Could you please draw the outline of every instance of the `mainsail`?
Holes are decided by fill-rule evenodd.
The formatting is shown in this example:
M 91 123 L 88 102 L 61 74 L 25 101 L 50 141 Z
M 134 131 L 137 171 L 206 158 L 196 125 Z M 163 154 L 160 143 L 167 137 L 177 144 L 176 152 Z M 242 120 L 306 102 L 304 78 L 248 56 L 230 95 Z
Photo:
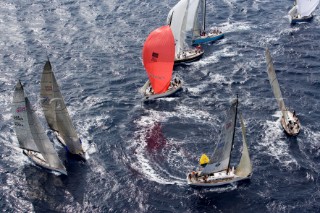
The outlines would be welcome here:
M 288 119 L 287 110 L 284 103 L 283 98 L 281 93 L 280 88 L 276 75 L 269 49 L 267 47 L 266 51 L 265 56 L 266 54 L 267 70 L 269 81 L 271 86 L 275 97 L 279 106 L 279 108 L 282 112 L 283 117 L 284 116 L 286 124 L 288 123 Z
M 246 134 L 245 126 L 243 120 L 241 113 L 240 114 L 240 120 L 242 132 L 243 146 L 242 151 L 242 155 L 239 163 L 235 171 L 235 173 L 237 176 L 244 177 L 248 177 L 252 172 L 252 166 L 251 162 L 247 145 Z
M 65 104 L 61 93 L 53 72 L 50 61 L 47 61 L 44 67 L 41 80 L 41 90 L 40 95 L 42 100 L 41 102 L 44 113 L 49 126 L 54 130 L 58 132 L 66 144 L 69 151 L 73 154 L 82 154 L 83 151 L 80 140 L 77 134 L 73 125 Z
M 176 57 L 180 55 L 180 54 L 184 49 L 184 45 L 186 34 L 187 13 L 188 11 L 187 9 L 189 0 L 180 0 L 169 12 L 167 19 L 167 23 L 171 28 L 174 36 L 175 42 L 175 53 Z
M 216 146 L 212 156 L 208 165 L 202 170 L 202 174 L 209 174 L 220 171 L 228 169 L 229 167 L 231 151 L 234 139 L 235 125 L 236 124 L 237 108 L 238 103 L 237 98 L 232 104 L 230 108 L 227 113 L 227 117 L 223 127 L 221 138 L 222 140 L 219 141 Z
M 46 161 L 50 166 L 51 167 L 56 169 L 65 171 L 65 168 L 61 162 L 58 155 L 49 139 L 39 121 L 35 113 L 31 108 L 30 102 L 29 101 L 27 97 L 26 100 L 26 106 L 29 124 L 29 126 L 34 142 L 42 155 Z
M 174 38 L 171 30 L 169 26 L 163 26 L 158 28 L 150 33 L 145 42 L 142 53 L 143 57 L 143 63 L 155 94 L 160 94 L 165 92 L 168 90 L 172 76 L 174 61 L 174 52 L 175 54 L 174 45 Z
M 24 90 L 22 85 L 20 81 L 16 84 L 13 97 L 13 102 L 12 111 L 14 122 L 15 131 L 17 136 L 20 148 L 39 152 L 39 151 L 36 145 L 33 140 L 29 126 L 27 112 Z
M 311 15 L 311 13 L 315 10 L 319 3 L 319 0 L 297 0 L 297 8 L 298 12 L 302 17 Z

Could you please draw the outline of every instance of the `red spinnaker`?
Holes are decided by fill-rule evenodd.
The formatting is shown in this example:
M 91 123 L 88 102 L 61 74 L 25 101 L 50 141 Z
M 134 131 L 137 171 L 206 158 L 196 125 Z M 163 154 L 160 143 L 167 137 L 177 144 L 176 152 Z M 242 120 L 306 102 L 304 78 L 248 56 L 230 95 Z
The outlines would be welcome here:
M 158 28 L 150 33 L 146 40 L 144 44 L 143 51 L 143 63 L 155 94 L 159 94 L 163 93 L 167 91 L 171 81 L 173 69 L 175 53 L 175 48 L 174 37 L 170 27 L 168 26 L 163 26 Z

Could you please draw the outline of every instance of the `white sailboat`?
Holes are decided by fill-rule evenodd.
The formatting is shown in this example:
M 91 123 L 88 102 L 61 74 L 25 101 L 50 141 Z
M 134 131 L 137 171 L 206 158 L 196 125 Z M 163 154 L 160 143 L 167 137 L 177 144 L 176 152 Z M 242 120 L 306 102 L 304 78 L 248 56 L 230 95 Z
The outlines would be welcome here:
M 58 155 L 40 123 L 35 112 L 31 108 L 29 100 L 25 96 L 23 87 L 20 81 L 16 84 L 13 99 L 13 105 L 12 110 L 14 122 L 15 130 L 18 140 L 20 148 L 22 148 L 24 154 L 30 158 L 35 164 L 47 169 L 59 172 L 63 174 L 67 175 L 67 172 L 64 166 L 60 160 Z
M 241 114 L 240 119 L 241 123 L 243 140 L 242 155 L 239 163 L 236 168 L 230 166 L 230 162 L 232 150 L 233 145 L 237 114 L 238 100 L 236 99 L 232 104 L 230 108 L 227 113 L 227 117 L 225 122 L 223 126 L 222 135 L 222 140 L 217 143 L 210 161 L 209 158 L 205 165 L 204 163 L 204 168 L 201 168 L 197 171 L 190 172 L 187 176 L 187 182 L 189 186 L 196 187 L 212 187 L 225 185 L 235 183 L 243 180 L 250 179 L 252 172 L 252 167 L 248 149 L 246 139 L 245 132 L 245 128 Z
M 268 78 L 273 91 L 275 97 L 279 106 L 280 111 L 281 109 L 282 115 L 281 120 L 281 124 L 284 130 L 288 135 L 295 136 L 299 133 L 301 127 L 300 122 L 294 111 L 290 112 L 286 107 L 283 99 L 278 81 L 276 75 L 269 49 L 267 48 L 265 53 L 266 57 L 267 68 Z
M 194 45 L 198 45 L 203 43 L 212 42 L 220 39 L 224 37 L 224 33 L 220 30 L 216 28 L 208 33 L 206 31 L 206 0 L 190 0 L 189 5 L 189 10 L 188 14 L 190 18 L 188 19 L 188 23 L 189 23 L 193 26 L 188 26 L 192 32 L 192 44 Z M 202 24 L 199 23 L 198 15 L 199 11 L 199 9 L 201 10 L 202 22 Z
M 180 0 L 169 12 L 167 19 L 167 23 L 171 28 L 174 36 L 175 42 L 175 64 L 185 62 L 191 62 L 200 59 L 204 53 L 203 49 L 199 46 L 195 48 L 189 49 L 188 50 L 185 43 L 186 35 L 186 28 L 187 24 L 188 10 L 189 0 Z
M 289 15 L 291 24 L 294 24 L 300 22 L 307 22 L 311 20 L 312 20 L 313 16 L 312 14 L 318 5 L 320 0 L 296 0 L 294 5 L 292 9 L 289 11 Z
M 54 130 L 56 135 L 59 140 L 67 149 L 71 154 L 79 156 L 83 160 L 85 160 L 85 153 L 82 147 L 81 141 L 73 125 L 65 104 L 64 100 L 61 93 L 52 69 L 50 61 L 48 60 L 45 65 L 43 71 L 41 79 L 41 90 L 40 95 L 42 100 L 41 102 L 44 114 L 46 118 L 48 124 L 51 129 Z

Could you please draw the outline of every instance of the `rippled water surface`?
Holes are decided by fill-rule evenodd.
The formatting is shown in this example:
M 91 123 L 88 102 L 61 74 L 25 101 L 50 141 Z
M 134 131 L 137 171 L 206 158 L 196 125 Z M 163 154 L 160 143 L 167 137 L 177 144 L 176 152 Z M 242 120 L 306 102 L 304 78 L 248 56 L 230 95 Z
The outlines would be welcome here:
M 318 212 L 320 208 L 319 174 L 320 170 L 319 132 L 320 46 L 320 16 L 316 16 L 311 23 L 290 26 L 287 15 L 293 1 L 237 0 L 207 1 L 208 28 L 217 26 L 225 32 L 225 38 L 213 44 L 205 45 L 205 56 L 199 61 L 186 66 L 175 67 L 174 73 L 183 79 L 185 90 L 174 98 L 164 98 L 148 104 L 142 104 L 139 89 L 147 79 L 141 60 L 141 51 L 144 40 L 152 30 L 164 24 L 167 14 L 176 1 L 170 0 L 159 1 L 115 0 L 99 1 L 90 0 L 50 1 L 22 1 L 2 0 L 0 4 L 0 126 L 1 130 L 0 197 L 0 210 L 12 212 L 48 211 L 67 212 Z M 247 135 L 253 166 L 253 175 L 251 181 L 242 185 L 198 191 L 186 186 L 186 173 L 194 168 L 200 155 L 211 152 L 216 141 L 220 139 L 220 131 L 225 112 L 235 94 L 239 94 L 240 106 L 247 128 Z M 10 110 L 14 86 L 19 78 L 23 82 L 26 92 L 60 155 L 66 162 L 68 176 L 60 176 L 36 167 L 21 153 L 13 128 Z M 47 57 L 49 57 L 76 128 L 90 157 L 85 164 L 69 158 L 46 124 L 39 102 L 40 80 L 42 70 Z M 274 60 L 279 82 L 288 107 L 296 110 L 302 125 L 302 130 L 297 138 L 288 138 L 279 127 L 280 115 L 267 78 L 264 50 L 269 47 Z M 232 163 L 237 164 L 241 147 L 241 132 L 238 126 L 236 133 L 235 153 Z

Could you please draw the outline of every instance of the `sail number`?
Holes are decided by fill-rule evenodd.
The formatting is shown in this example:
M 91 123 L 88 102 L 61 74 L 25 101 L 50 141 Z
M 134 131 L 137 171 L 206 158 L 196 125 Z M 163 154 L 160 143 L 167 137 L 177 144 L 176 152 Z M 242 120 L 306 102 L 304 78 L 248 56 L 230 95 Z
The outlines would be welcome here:
M 18 113 L 26 111 L 26 107 L 24 106 L 20 107 L 19 106 L 16 110 L 17 114 Z

